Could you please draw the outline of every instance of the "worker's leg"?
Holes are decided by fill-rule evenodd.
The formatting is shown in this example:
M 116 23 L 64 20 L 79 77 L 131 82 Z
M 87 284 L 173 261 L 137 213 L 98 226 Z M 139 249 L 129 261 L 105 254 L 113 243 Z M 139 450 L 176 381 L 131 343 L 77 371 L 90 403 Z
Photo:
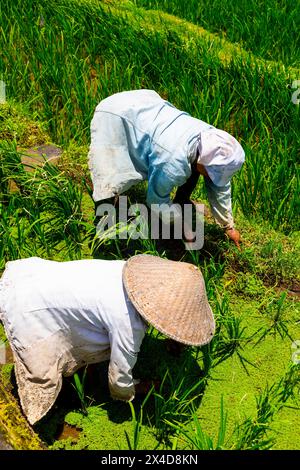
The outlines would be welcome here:
M 196 211 L 194 206 L 190 199 L 193 192 L 197 185 L 199 178 L 199 174 L 196 169 L 196 165 L 194 163 L 192 166 L 192 173 L 190 177 L 186 182 L 186 183 L 178 188 L 173 202 L 179 204 L 182 209 L 182 214 L 184 217 L 184 207 L 187 203 L 192 205 L 192 219 L 189 224 L 191 231 L 195 230 L 196 222 Z M 184 233 L 184 226 L 183 231 Z
M 188 180 L 187 179 L 186 183 L 181 186 L 177 189 L 175 197 L 173 202 L 181 205 L 189 203 L 191 195 L 194 190 L 195 189 L 199 179 L 199 174 L 196 169 L 195 165 L 193 163 L 192 168 L 192 173 Z

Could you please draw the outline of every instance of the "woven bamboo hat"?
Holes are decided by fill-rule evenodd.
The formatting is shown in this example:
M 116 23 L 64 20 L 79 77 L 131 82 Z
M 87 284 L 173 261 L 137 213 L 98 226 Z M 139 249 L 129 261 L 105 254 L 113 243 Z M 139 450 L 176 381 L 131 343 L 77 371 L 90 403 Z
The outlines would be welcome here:
M 141 316 L 159 331 L 174 340 L 189 345 L 200 346 L 209 343 L 213 336 L 215 329 L 214 317 L 208 302 L 206 292 L 204 280 L 200 270 L 193 265 L 188 263 L 167 260 L 151 255 L 137 255 L 127 261 L 123 269 L 123 282 L 129 298 Z

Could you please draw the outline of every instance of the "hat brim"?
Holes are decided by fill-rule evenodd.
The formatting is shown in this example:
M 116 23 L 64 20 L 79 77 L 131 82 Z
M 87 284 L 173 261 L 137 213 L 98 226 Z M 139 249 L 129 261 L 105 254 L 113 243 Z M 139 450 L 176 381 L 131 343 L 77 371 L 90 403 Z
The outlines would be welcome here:
M 143 318 L 160 332 L 176 341 L 187 345 L 202 346 L 210 342 L 215 330 L 215 324 L 213 314 L 207 299 L 205 284 L 200 270 L 192 264 L 167 260 L 151 255 L 137 255 L 127 261 L 123 269 L 123 282 L 129 299 Z

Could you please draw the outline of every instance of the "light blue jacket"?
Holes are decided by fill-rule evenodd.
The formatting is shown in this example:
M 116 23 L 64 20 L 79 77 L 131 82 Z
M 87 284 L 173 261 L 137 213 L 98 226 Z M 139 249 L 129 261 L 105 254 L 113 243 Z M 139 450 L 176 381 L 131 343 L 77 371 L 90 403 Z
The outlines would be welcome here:
M 195 158 L 201 132 L 214 128 L 210 125 L 185 113 L 163 99 L 155 92 L 151 90 L 135 90 L 115 94 L 105 99 L 97 106 L 91 125 L 91 143 L 89 155 L 89 163 L 94 189 L 93 197 L 96 202 L 124 192 L 134 184 L 145 179 L 148 179 L 147 204 L 172 204 L 170 194 L 174 188 L 183 185 L 191 175 L 191 165 Z M 205 178 L 208 191 L 208 196 L 216 222 L 225 227 L 233 226 L 230 183 L 222 187 L 216 186 L 209 178 Z

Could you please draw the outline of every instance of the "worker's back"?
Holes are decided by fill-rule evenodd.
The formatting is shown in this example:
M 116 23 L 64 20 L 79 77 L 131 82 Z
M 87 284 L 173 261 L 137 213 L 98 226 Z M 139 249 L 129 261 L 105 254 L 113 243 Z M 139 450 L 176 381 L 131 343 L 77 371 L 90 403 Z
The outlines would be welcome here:
M 188 153 L 188 149 L 194 139 L 198 138 L 200 132 L 211 127 L 210 125 L 198 119 L 194 118 L 187 113 L 180 110 L 175 107 L 167 101 L 163 99 L 153 90 L 148 90 L 142 89 L 140 90 L 127 91 L 115 94 L 105 99 L 97 106 L 96 111 L 102 111 L 114 114 L 123 118 L 124 125 L 128 127 L 127 138 L 130 138 L 134 148 L 136 147 L 135 141 L 145 139 L 145 135 L 149 136 L 150 141 L 153 145 L 152 151 L 159 151 L 158 147 L 168 151 L 172 154 L 176 152 L 181 152 L 185 157 Z
M 169 201 L 168 191 L 175 187 L 184 184 L 191 174 L 191 164 L 195 159 L 201 132 L 213 127 L 198 119 L 192 117 L 187 113 L 179 110 L 162 98 L 154 90 L 133 90 L 115 94 L 101 101 L 97 107 L 91 123 L 91 143 L 89 155 L 89 164 L 94 188 L 93 197 L 96 202 L 123 193 L 133 185 L 144 179 L 148 180 L 147 204 L 161 204 Z M 158 193 L 163 193 L 162 199 Z
M 32 424 L 40 419 L 52 407 L 61 387 L 62 375 L 69 375 L 85 364 L 95 363 L 110 359 L 109 380 L 111 390 L 122 395 L 122 380 L 136 360 L 137 353 L 145 333 L 146 325 L 129 300 L 123 288 L 122 275 L 124 261 L 84 260 L 65 262 L 50 261 L 37 258 L 29 258 L 9 262 L 0 283 L 0 308 L 6 334 L 14 354 L 15 368 L 22 408 Z M 131 375 L 129 385 L 123 394 L 131 396 L 134 392 Z

